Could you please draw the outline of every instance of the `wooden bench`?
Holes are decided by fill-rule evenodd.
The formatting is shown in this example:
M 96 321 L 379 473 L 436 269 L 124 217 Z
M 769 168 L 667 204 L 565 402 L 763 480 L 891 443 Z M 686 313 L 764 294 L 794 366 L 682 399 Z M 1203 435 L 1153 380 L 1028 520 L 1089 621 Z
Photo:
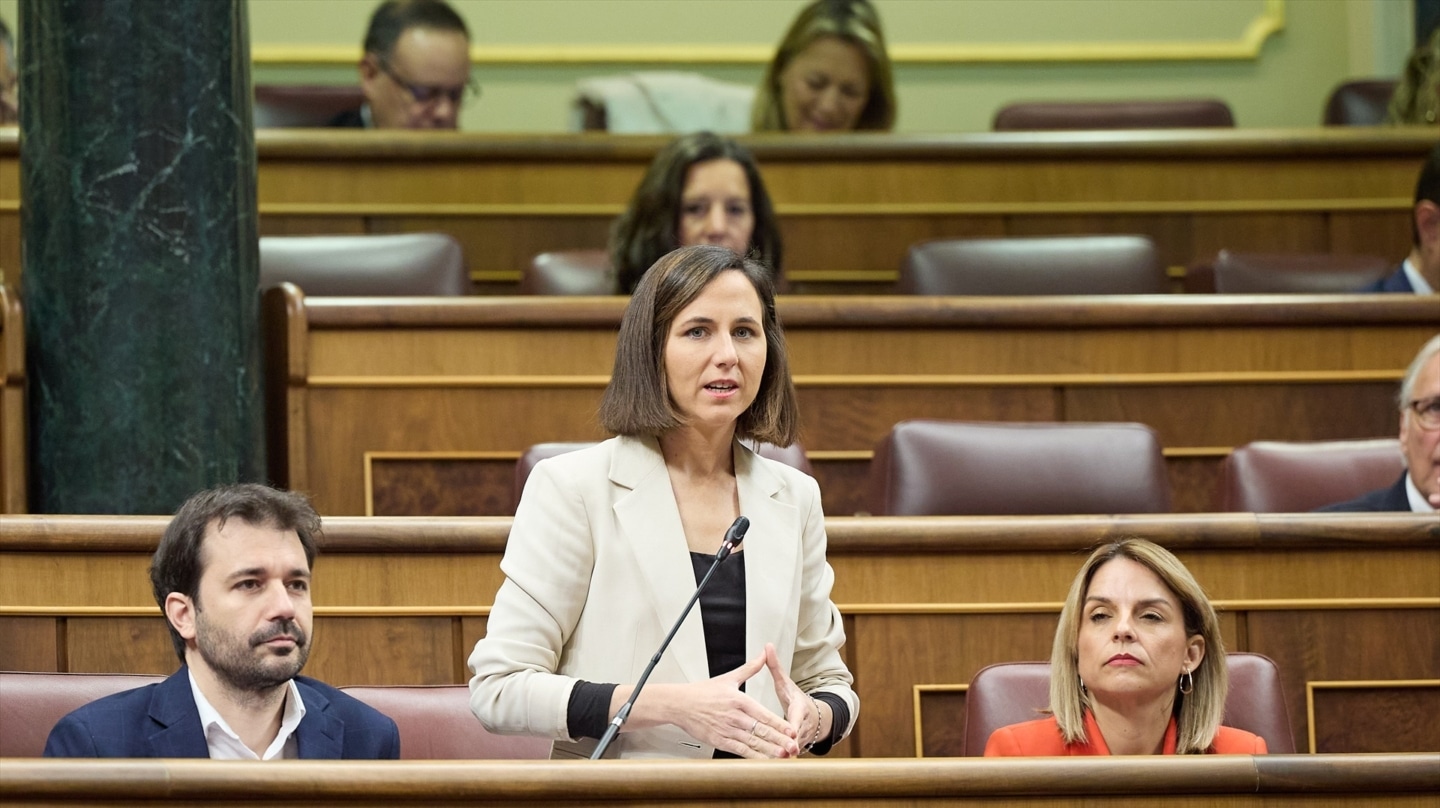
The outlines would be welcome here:
M 1139 421 L 1156 429 L 1166 453 L 1176 511 L 1213 511 L 1220 464 L 1232 448 L 1259 439 L 1299 441 L 1390 436 L 1397 432 L 1394 391 L 1415 350 L 1437 331 L 1437 303 L 1422 296 L 1158 296 L 1092 299 L 1054 298 L 784 297 L 779 302 L 802 412 L 802 437 L 831 515 L 864 510 L 864 484 L 873 447 L 900 419 L 923 418 L 987 421 Z M 514 460 L 533 443 L 603 439 L 594 416 L 611 368 L 624 298 L 309 299 L 284 290 L 270 293 L 265 307 L 270 356 L 268 425 L 272 479 L 311 493 L 324 514 L 425 515 L 505 515 L 512 508 Z
M 1141 517 L 837 518 L 828 520 L 829 561 L 837 574 L 833 598 L 844 616 L 848 641 L 843 650 L 863 701 L 858 728 L 834 755 L 884 757 L 955 755 L 963 738 L 964 688 L 978 669 L 995 662 L 1047 659 L 1061 602 L 1088 548 L 1109 538 L 1139 534 L 1176 551 L 1218 605 L 1227 649 L 1265 654 L 1279 664 L 1297 749 L 1323 752 L 1440 751 L 1440 727 L 1430 718 L 1440 712 L 1440 525 L 1419 515 L 1227 515 Z M 395 518 L 327 517 L 315 578 L 316 642 L 306 673 L 335 685 L 460 683 L 469 680 L 465 660 L 484 632 L 488 611 L 503 577 L 498 568 L 510 522 L 504 518 Z M 167 517 L 33 517 L 6 517 L 0 548 L 0 669 L 169 674 L 178 662 L 149 588 L 147 568 Z

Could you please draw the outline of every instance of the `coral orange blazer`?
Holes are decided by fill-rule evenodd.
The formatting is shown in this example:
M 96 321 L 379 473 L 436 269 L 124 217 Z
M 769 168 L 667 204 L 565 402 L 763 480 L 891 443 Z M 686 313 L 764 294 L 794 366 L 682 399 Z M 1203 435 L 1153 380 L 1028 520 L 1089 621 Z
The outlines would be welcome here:
M 1087 710 L 1084 720 L 1087 743 L 1065 744 L 1056 719 L 1052 717 L 1006 726 L 993 732 L 986 744 L 984 756 L 1107 756 L 1111 754 L 1091 713 Z M 1268 750 L 1263 738 L 1243 730 L 1221 726 L 1211 748 L 1207 752 L 1213 754 L 1265 754 Z M 1162 754 L 1176 755 L 1177 725 L 1172 717 L 1163 739 Z

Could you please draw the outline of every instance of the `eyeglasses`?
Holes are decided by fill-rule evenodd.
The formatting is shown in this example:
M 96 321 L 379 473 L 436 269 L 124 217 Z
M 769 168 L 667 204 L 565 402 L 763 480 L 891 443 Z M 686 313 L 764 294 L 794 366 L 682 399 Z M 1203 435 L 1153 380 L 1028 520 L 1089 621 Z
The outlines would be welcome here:
M 1440 429 L 1440 396 L 1431 397 L 1413 400 L 1407 403 L 1406 407 L 1414 416 L 1422 428 L 1428 430 Z
M 449 87 L 429 85 L 418 85 L 408 81 L 396 73 L 385 59 L 377 57 L 376 63 L 380 70 L 409 94 L 415 103 L 427 106 L 438 102 L 442 97 L 447 99 L 455 106 L 460 107 L 465 100 L 477 98 L 480 94 L 481 88 L 473 78 L 468 80 L 463 85 L 456 87 Z

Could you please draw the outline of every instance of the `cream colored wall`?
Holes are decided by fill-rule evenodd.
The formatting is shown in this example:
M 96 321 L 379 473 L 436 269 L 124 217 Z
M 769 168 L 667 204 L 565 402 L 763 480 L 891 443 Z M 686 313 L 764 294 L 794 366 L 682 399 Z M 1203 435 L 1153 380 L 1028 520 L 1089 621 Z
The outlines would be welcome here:
M 894 55 L 929 46 L 961 61 L 898 61 L 896 69 L 902 133 L 987 130 L 994 112 L 1010 100 L 1033 100 L 1216 96 L 1228 102 L 1245 128 L 1317 125 L 1326 95 L 1337 82 L 1352 76 L 1395 75 L 1408 49 L 1412 0 L 1283 0 L 1284 29 L 1264 41 L 1254 59 L 1232 60 L 1048 62 L 1004 60 L 1024 45 L 1052 51 L 1063 43 L 1140 47 L 1239 43 L 1248 23 L 1266 10 L 1266 0 L 876 0 Z M 475 73 L 484 87 L 483 99 L 465 111 L 461 127 L 473 131 L 558 132 L 568 129 L 574 84 L 579 78 L 638 69 L 690 69 L 727 81 L 754 84 L 763 69 L 762 62 L 804 0 L 451 0 L 471 26 L 479 59 Z M 351 83 L 360 40 L 375 0 L 248 0 L 256 83 Z M 733 62 L 574 63 L 543 60 L 598 52 L 644 54 L 661 45 L 698 53 L 693 44 Z M 18 0 L 0 0 L 0 12 L 15 28 Z

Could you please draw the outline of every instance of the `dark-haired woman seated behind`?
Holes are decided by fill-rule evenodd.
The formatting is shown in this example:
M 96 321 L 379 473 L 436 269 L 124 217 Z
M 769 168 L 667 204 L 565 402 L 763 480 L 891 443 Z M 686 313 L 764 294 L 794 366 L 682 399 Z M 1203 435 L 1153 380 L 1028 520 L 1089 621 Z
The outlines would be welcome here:
M 1262 737 L 1220 725 L 1229 683 L 1217 615 L 1194 577 L 1172 553 L 1146 540 L 1130 538 L 1102 546 L 1089 557 L 1074 581 L 1061 614 L 1052 650 L 1049 718 L 1012 725 L 993 732 L 986 746 L 985 756 L 1062 756 L 1164 754 L 1263 754 L 1268 750 Z
M 778 283 L 781 270 L 781 241 L 774 209 L 757 167 L 748 150 L 725 138 L 705 131 L 677 138 L 656 155 L 625 211 L 612 228 L 609 251 L 621 294 L 632 294 L 642 274 L 660 258 L 678 247 L 708 244 L 726 247 L 741 255 L 752 254 L 774 272 Z

